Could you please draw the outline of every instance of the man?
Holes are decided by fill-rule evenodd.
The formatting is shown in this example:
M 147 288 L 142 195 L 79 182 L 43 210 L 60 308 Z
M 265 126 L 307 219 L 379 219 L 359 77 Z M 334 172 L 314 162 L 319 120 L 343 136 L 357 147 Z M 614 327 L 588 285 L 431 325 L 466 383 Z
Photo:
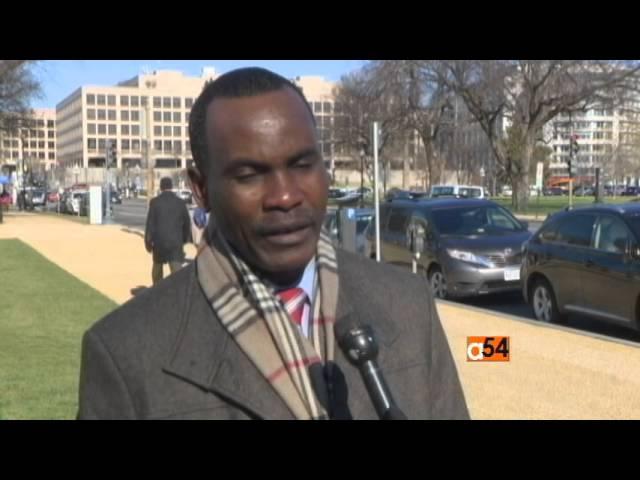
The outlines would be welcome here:
M 183 245 L 191 240 L 191 223 L 189 213 L 184 202 L 172 192 L 172 180 L 165 176 L 160 183 L 161 192 L 159 196 L 151 200 L 147 217 L 145 235 L 145 245 L 148 252 L 153 253 L 152 281 L 154 286 L 163 279 L 163 265 L 168 262 L 172 274 L 180 269 L 185 258 Z
M 336 251 L 321 228 L 327 203 L 328 178 L 319 149 L 314 117 L 302 93 L 289 81 L 264 69 L 250 68 L 229 72 L 206 86 L 192 108 L 189 132 L 196 167 L 189 172 L 197 200 L 208 207 L 216 221 L 208 223 L 196 262 L 163 283 L 135 298 L 93 326 L 84 336 L 80 385 L 79 418 L 327 419 L 374 419 L 378 417 L 358 371 L 350 364 L 334 340 L 334 328 L 367 323 L 375 332 L 380 350 L 378 362 L 399 408 L 411 419 L 468 418 L 468 412 L 452 356 L 425 279 L 340 250 Z

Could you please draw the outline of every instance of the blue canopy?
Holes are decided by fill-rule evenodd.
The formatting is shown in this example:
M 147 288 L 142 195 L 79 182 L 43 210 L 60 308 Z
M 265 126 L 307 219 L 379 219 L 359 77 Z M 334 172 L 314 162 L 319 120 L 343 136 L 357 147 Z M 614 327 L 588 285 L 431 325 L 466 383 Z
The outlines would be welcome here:
M 6 184 L 10 183 L 10 181 L 9 177 L 0 175 L 0 184 Z

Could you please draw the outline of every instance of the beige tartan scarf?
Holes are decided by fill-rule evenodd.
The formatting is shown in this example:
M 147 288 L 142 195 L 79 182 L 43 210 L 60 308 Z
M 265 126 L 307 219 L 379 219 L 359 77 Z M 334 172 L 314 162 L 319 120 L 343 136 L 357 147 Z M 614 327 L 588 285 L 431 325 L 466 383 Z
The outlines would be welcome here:
M 338 286 L 337 265 L 335 250 L 326 232 L 321 231 L 316 254 L 316 279 L 314 283 L 314 297 L 311 301 L 310 338 L 305 338 L 297 325 L 292 321 L 283 305 L 271 288 L 264 284 L 241 259 L 235 255 L 214 223 L 210 222 L 196 258 L 197 278 L 211 306 L 225 328 L 243 351 L 272 386 L 297 419 L 328 419 L 329 398 L 326 377 L 330 372 L 325 366 L 332 362 L 334 353 L 334 326 L 337 303 Z

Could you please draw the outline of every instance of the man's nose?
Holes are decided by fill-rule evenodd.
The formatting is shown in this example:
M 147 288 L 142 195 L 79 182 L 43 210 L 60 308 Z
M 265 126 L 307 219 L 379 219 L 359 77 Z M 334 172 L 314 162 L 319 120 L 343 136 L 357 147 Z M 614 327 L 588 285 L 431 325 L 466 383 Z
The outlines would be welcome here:
M 304 196 L 294 175 L 287 172 L 277 172 L 268 179 L 266 187 L 266 192 L 263 203 L 266 210 L 270 210 L 274 209 L 287 211 L 294 208 L 303 202 Z

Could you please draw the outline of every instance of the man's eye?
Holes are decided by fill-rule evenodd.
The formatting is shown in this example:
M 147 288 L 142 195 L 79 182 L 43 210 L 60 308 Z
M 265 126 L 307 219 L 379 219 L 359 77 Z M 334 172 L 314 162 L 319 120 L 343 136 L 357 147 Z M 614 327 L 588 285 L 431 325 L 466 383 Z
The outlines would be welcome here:
M 244 180 L 249 180 L 258 176 L 259 174 L 257 171 L 253 170 L 239 170 L 234 176 L 234 178 L 241 181 Z

